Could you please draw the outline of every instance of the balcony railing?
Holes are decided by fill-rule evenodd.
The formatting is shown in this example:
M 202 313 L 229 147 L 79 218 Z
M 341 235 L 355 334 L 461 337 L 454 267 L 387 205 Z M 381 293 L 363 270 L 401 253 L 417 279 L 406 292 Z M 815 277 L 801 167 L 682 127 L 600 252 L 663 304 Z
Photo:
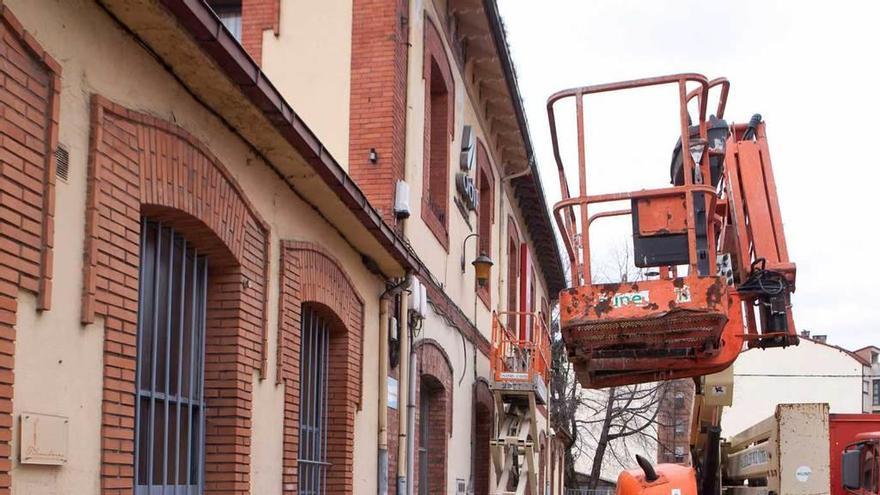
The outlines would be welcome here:
M 546 384 L 549 378 L 550 362 L 550 338 L 544 313 L 538 312 L 505 312 L 493 313 L 493 333 L 492 337 L 491 362 L 493 378 L 497 382 L 513 382 L 534 383 L 536 378 L 540 377 L 542 384 Z M 517 323 L 511 325 L 512 320 Z

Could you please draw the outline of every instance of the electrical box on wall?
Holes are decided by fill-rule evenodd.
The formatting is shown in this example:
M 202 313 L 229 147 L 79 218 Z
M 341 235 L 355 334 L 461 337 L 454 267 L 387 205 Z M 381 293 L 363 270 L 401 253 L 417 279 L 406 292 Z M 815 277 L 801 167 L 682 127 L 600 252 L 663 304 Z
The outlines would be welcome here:
M 409 218 L 410 214 L 410 207 L 409 200 L 410 192 L 408 183 L 402 180 L 399 180 L 396 185 L 394 207 L 394 213 L 397 219 L 403 219 Z

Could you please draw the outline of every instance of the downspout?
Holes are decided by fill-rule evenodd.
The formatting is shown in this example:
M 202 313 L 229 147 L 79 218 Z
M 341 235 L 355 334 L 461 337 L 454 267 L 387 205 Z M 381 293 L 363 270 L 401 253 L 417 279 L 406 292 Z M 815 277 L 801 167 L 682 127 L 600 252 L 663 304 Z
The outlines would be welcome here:
M 409 361 L 408 365 L 409 371 L 407 412 L 406 430 L 407 434 L 407 446 L 406 469 L 407 479 L 411 481 L 414 477 L 413 468 L 414 470 L 415 432 L 415 396 L 416 394 L 415 385 L 417 381 L 416 370 L 416 354 L 414 345 L 410 345 L 409 354 Z M 414 495 L 414 484 L 410 481 L 408 484 L 406 494 L 409 495 Z
M 388 441 L 387 437 L 388 407 L 389 336 L 388 316 L 390 301 L 410 284 L 413 276 L 408 272 L 406 276 L 400 283 L 388 288 L 380 295 L 379 350 L 378 357 L 379 361 L 378 380 L 378 434 L 377 443 L 378 447 L 377 470 L 377 495 L 388 495 Z
M 399 333 L 401 337 L 398 391 L 398 413 L 399 417 L 398 426 L 397 484 L 397 495 L 408 493 L 409 477 L 407 452 L 409 444 L 408 437 L 409 408 L 403 409 L 400 405 L 409 403 L 410 375 L 410 361 L 404 357 L 409 356 L 411 347 L 408 319 L 408 298 L 404 296 L 401 300 L 401 310 L 402 320 L 399 324 Z

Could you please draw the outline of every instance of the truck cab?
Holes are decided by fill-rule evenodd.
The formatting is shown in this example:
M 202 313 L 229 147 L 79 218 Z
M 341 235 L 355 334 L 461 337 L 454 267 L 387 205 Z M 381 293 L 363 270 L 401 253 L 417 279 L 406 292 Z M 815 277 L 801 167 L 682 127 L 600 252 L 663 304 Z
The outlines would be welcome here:
M 841 468 L 843 489 L 848 493 L 863 495 L 880 495 L 880 466 L 877 465 L 880 458 L 880 431 L 862 433 L 856 436 L 856 441 L 845 448 L 842 457 L 842 464 Z

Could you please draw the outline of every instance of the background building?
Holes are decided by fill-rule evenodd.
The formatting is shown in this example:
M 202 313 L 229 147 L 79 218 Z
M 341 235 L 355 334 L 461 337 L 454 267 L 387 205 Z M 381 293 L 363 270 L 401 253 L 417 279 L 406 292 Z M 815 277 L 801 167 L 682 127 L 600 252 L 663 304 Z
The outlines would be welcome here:
M 690 431 L 694 392 L 694 383 L 692 379 L 681 379 L 669 382 L 664 399 L 661 403 L 658 417 L 657 444 L 657 461 L 668 463 L 690 463 Z
M 826 343 L 822 337 L 810 339 L 808 334 L 803 334 L 798 347 L 791 348 L 751 349 L 743 352 L 734 364 L 733 406 L 724 410 L 722 417 L 722 436 L 730 436 L 774 414 L 776 404 L 787 403 L 829 403 L 831 413 L 863 413 L 863 372 L 867 362 L 854 353 Z
M 880 358 L 880 348 L 873 346 L 868 346 L 857 350 L 853 352 L 865 362 L 863 392 L 863 412 L 880 413 Z

